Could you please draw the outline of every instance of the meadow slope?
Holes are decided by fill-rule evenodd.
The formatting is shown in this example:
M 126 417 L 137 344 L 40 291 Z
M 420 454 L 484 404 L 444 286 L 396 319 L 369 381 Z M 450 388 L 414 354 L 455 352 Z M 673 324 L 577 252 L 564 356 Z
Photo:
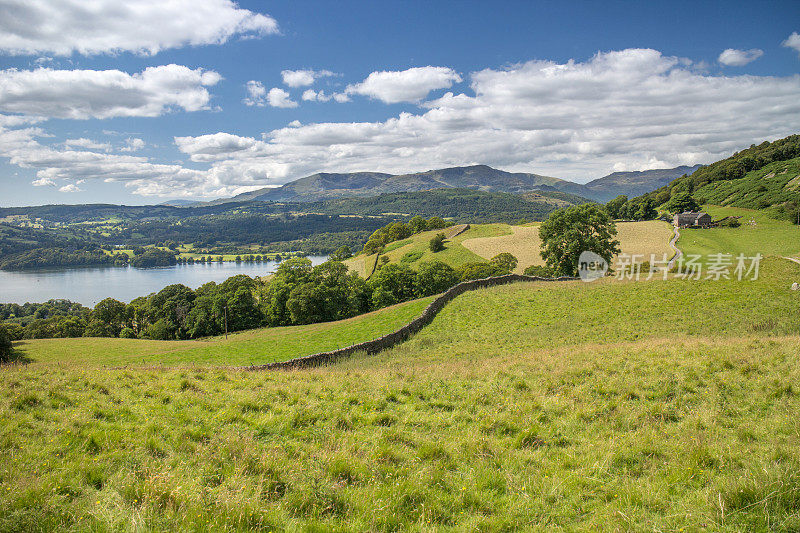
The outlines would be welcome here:
M 757 281 L 669 280 L 548 284 L 523 283 L 464 294 L 445 308 L 430 325 L 407 343 L 376 356 L 358 356 L 332 367 L 296 372 L 242 372 L 206 366 L 189 369 L 103 369 L 64 361 L 3 368 L 0 386 L 0 530 L 344 530 L 586 530 L 741 531 L 796 530 L 800 524 L 800 440 L 795 421 L 800 415 L 797 294 L 787 287 L 800 277 L 800 267 L 786 260 L 769 259 Z

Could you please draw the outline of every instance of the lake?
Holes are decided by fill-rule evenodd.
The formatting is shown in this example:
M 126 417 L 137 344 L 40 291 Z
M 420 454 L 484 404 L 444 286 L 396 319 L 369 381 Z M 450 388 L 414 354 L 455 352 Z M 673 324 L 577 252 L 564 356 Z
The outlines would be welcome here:
M 128 303 L 135 298 L 159 291 L 168 285 L 180 283 L 195 289 L 207 282 L 213 281 L 219 283 L 234 275 L 262 276 L 274 272 L 279 263 L 269 261 L 260 263 L 239 263 L 231 262 L 181 265 L 153 268 L 113 267 L 18 271 L 0 271 L 0 303 L 44 302 L 50 299 L 67 299 L 91 307 L 104 298 L 111 297 Z M 324 262 L 328 256 L 308 256 L 314 265 Z

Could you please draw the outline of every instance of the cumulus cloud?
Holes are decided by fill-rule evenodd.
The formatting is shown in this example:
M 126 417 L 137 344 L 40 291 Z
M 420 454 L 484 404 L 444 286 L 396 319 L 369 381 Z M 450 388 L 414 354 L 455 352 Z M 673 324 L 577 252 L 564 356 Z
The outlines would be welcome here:
M 752 62 L 761 57 L 765 53 L 759 49 L 741 50 L 729 48 L 723 51 L 718 58 L 719 63 L 726 66 L 743 66 Z
M 258 106 L 262 107 L 265 105 L 266 101 L 267 90 L 261 82 L 255 80 L 251 80 L 246 83 L 245 87 L 248 95 L 242 102 L 249 106 Z
M 213 196 L 279 184 L 316 172 L 371 170 L 399 173 L 460 165 L 487 164 L 511 171 L 526 171 L 586 181 L 606 174 L 615 168 L 638 169 L 713 162 L 753 143 L 782 137 L 800 130 L 800 76 L 718 76 L 699 73 L 689 61 L 650 50 L 631 49 L 598 54 L 586 61 L 559 62 L 536 60 L 499 69 L 487 69 L 470 74 L 469 91 L 448 94 L 423 104 L 418 113 L 405 112 L 385 121 L 367 122 L 292 123 L 256 138 L 226 132 L 175 138 L 176 148 L 194 163 L 194 169 L 178 165 L 160 165 L 145 158 L 81 151 L 58 150 L 41 145 L 36 138 L 47 135 L 34 123 L 10 125 L 0 132 L 0 157 L 8 157 L 12 164 L 36 169 L 36 179 L 60 183 L 69 179 L 111 179 L 123 181 L 138 194 L 170 196 Z
M 266 96 L 266 100 L 269 105 L 273 107 L 284 108 L 293 108 L 298 106 L 297 102 L 291 100 L 289 93 L 281 88 L 271 88 Z
M 252 80 L 247 82 L 246 87 L 248 95 L 242 102 L 249 106 L 254 106 L 263 107 L 267 105 L 280 108 L 293 108 L 298 106 L 298 102 L 292 101 L 288 92 L 280 88 L 275 87 L 267 91 L 265 86 L 260 82 Z
M 157 67 L 149 67 L 140 73 L 129 74 L 118 70 L 56 70 L 45 68 L 30 70 L 9 69 L 0 71 L 0 111 L 53 118 L 81 119 L 123 117 L 149 117 L 158 116 L 178 108 L 188 111 L 207 109 L 211 97 L 206 87 L 215 85 L 221 78 L 217 72 L 171 64 Z
M 317 70 L 305 69 L 303 70 L 284 70 L 281 72 L 283 83 L 288 86 L 294 88 L 309 86 L 313 84 L 317 78 L 335 76 L 336 74 L 327 70 Z
M 278 33 L 278 24 L 271 16 L 240 8 L 231 0 L 127 0 L 123 2 L 114 0 L 0 0 L 0 51 L 18 55 L 51 54 L 65 56 L 75 53 L 86 55 L 106 53 L 131 52 L 146 55 L 153 55 L 164 49 L 202 45 L 221 44 L 236 36 L 248 38 Z
M 418 102 L 426 97 L 432 91 L 438 89 L 449 88 L 455 83 L 460 83 L 462 79 L 459 74 L 450 68 L 428 66 L 411 68 L 403 71 L 387 71 L 373 72 L 364 80 L 360 83 L 348 86 L 345 92 L 349 94 L 357 94 L 380 100 L 386 103 Z
M 134 152 L 138 151 L 142 149 L 146 146 L 146 142 L 143 139 L 134 137 L 130 137 L 125 140 L 126 145 L 119 150 L 125 152 Z
M 787 39 L 782 42 L 782 46 L 787 47 L 793 49 L 799 53 L 800 53 L 800 36 L 797 32 L 793 32 Z
M 74 183 L 70 183 L 68 184 L 63 186 L 59 188 L 59 191 L 69 193 L 78 192 L 83 191 Z

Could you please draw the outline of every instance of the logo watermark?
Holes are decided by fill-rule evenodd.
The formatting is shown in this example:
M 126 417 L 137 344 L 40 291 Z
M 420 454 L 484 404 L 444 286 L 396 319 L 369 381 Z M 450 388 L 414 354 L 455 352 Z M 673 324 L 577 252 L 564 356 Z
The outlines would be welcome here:
M 616 280 L 649 280 L 659 277 L 665 280 L 669 278 L 691 280 L 723 280 L 754 281 L 758 279 L 761 259 L 764 257 L 759 253 L 753 256 L 747 256 L 743 254 L 715 253 L 704 256 L 697 254 L 685 255 L 673 260 L 665 254 L 659 255 L 630 254 L 622 253 L 615 258 L 612 272 Z M 609 264 L 595 252 L 585 251 L 579 256 L 578 273 L 583 282 L 591 282 L 604 277 L 609 270 Z
M 592 282 L 605 276 L 608 271 L 609 266 L 606 260 L 597 254 L 591 251 L 584 251 L 579 255 L 578 273 L 581 280 L 585 282 Z

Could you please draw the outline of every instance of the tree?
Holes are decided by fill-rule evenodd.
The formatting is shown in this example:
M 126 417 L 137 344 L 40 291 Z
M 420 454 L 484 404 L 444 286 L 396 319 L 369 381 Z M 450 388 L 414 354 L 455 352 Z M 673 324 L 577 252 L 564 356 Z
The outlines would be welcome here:
M 510 253 L 506 252 L 497 255 L 490 260 L 490 264 L 494 267 L 497 274 L 509 274 L 516 268 L 518 261 L 516 257 Z
M 690 192 L 681 191 L 679 192 L 674 192 L 664 207 L 672 213 L 679 213 L 687 211 L 697 211 L 701 208 Z
M 408 267 L 395 264 L 387 264 L 372 276 L 369 282 L 372 292 L 372 297 L 373 305 L 377 308 L 383 307 L 408 300 L 414 297 L 417 281 L 417 273 Z
M 457 270 L 457 274 L 459 275 L 461 281 L 467 281 L 477 279 L 482 279 L 492 277 L 497 275 L 495 266 L 487 262 L 474 262 L 461 265 Z
M 430 239 L 429 243 L 429 247 L 430 251 L 435 253 L 441 251 L 445 249 L 444 243 L 447 237 L 442 233 L 437 233 L 434 237 Z
M 4 363 L 10 360 L 13 350 L 12 340 L 11 336 L 3 324 L 0 324 L 0 363 Z
M 353 255 L 349 246 L 343 245 L 335 252 L 331 255 L 330 259 L 336 261 L 343 261 L 350 258 Z
M 459 282 L 460 280 L 458 273 L 452 267 L 441 261 L 432 261 L 430 262 L 423 262 L 418 269 L 416 293 L 416 296 L 422 297 L 440 293 L 445 291 Z
M 123 327 L 127 324 L 128 320 L 127 305 L 113 298 L 105 298 L 96 305 L 92 313 L 92 318 L 104 323 L 108 325 L 113 335 L 117 336 Z
M 620 253 L 619 242 L 614 239 L 617 231 L 606 209 L 598 204 L 583 204 L 554 211 L 540 227 L 540 237 L 542 241 L 541 255 L 549 267 L 558 275 L 576 276 L 578 269 L 579 255 L 585 251 L 594 252 L 610 264 L 614 255 Z
M 641 200 L 635 206 L 632 213 L 629 214 L 630 217 L 639 220 L 652 220 L 656 218 L 658 213 L 655 207 L 655 203 L 652 198 L 646 197 Z
M 623 206 L 628 202 L 628 197 L 625 195 L 620 195 L 615 198 L 611 200 L 606 204 L 606 208 L 608 211 L 610 216 L 615 219 L 622 218 L 624 215 L 622 211 Z

